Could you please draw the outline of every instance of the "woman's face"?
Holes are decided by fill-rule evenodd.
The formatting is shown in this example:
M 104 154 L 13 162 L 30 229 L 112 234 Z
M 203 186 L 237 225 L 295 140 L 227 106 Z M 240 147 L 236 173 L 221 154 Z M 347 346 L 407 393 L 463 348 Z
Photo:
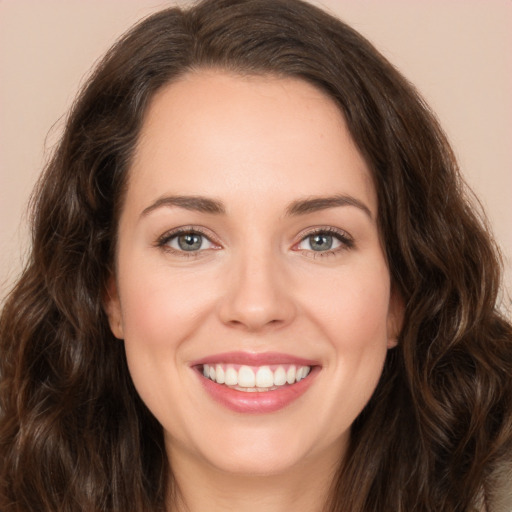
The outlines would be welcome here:
M 400 305 L 390 294 L 390 276 L 378 232 L 376 192 L 367 166 L 354 144 L 334 102 L 310 84 L 293 78 L 243 77 L 217 71 L 201 71 L 188 75 L 158 92 L 149 108 L 135 154 L 119 226 L 116 283 L 112 282 L 107 308 L 113 333 L 124 340 L 129 370 L 141 398 L 163 426 L 167 449 L 173 465 L 182 461 L 231 472 L 270 474 L 323 461 L 333 463 L 340 458 L 348 440 L 350 426 L 368 401 L 379 380 L 387 350 L 394 345 L 400 322 Z

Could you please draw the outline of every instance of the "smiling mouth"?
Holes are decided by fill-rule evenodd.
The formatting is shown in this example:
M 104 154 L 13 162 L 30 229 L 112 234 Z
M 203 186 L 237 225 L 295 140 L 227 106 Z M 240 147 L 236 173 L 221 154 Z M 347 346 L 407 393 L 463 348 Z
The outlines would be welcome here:
M 258 353 L 242 352 L 228 352 L 220 354 L 213 354 L 192 362 L 190 366 L 194 369 L 206 393 L 216 402 L 236 413 L 255 414 L 273 413 L 286 408 L 299 400 L 313 386 L 322 368 L 318 361 L 275 352 Z
M 198 368 L 204 377 L 216 383 L 235 390 L 245 392 L 265 392 L 278 390 L 282 388 L 291 386 L 306 378 L 311 373 L 312 366 L 290 364 L 284 365 L 270 365 L 258 366 L 238 365 L 222 363 L 216 364 L 202 364 Z

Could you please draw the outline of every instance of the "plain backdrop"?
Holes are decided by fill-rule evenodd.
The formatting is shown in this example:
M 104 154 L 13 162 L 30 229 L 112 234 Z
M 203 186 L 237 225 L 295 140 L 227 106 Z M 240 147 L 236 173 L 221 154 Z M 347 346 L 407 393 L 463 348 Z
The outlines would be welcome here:
M 437 114 L 454 148 L 466 179 L 483 203 L 505 257 L 507 293 L 503 304 L 509 309 L 512 286 L 512 32 L 512 0 L 324 0 L 314 1 L 350 24 L 368 38 L 420 91 Z M 140 18 L 172 4 L 186 5 L 187 1 L 169 2 L 148 0 L 0 0 L 0 301 L 19 274 L 29 243 L 26 211 L 31 190 L 60 135 L 64 117 L 77 91 L 94 64 L 120 35 Z

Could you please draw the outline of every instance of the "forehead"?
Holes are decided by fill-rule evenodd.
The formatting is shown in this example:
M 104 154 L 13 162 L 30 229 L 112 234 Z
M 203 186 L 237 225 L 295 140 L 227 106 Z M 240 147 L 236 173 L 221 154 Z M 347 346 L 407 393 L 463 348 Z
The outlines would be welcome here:
M 155 197 L 164 193 L 199 194 L 223 198 L 231 192 L 269 197 L 280 191 L 289 196 L 324 195 L 349 192 L 361 195 L 375 214 L 377 206 L 373 182 L 368 167 L 353 142 L 340 110 L 334 101 L 318 88 L 301 79 L 266 76 L 242 76 L 219 71 L 195 71 L 166 86 L 156 94 L 147 110 L 130 174 L 128 191 Z

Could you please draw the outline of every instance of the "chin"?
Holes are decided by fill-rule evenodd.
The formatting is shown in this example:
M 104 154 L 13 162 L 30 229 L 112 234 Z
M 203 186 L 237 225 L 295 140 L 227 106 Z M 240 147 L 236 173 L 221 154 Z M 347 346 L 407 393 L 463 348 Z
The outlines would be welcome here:
M 303 457 L 277 450 L 273 453 L 269 453 L 256 450 L 251 450 L 226 454 L 221 454 L 211 457 L 209 461 L 216 469 L 225 473 L 243 476 L 263 477 L 270 476 L 276 476 L 288 473 L 298 466 L 303 459 Z
M 200 438 L 196 444 L 196 453 L 211 466 L 222 472 L 248 476 L 277 476 L 298 470 L 308 462 L 314 461 L 316 457 L 322 457 L 327 449 L 332 450 L 334 445 L 328 435 L 313 431 L 308 432 L 303 429 L 282 424 L 276 419 L 269 424 L 267 420 L 257 427 L 239 423 L 232 428 L 210 431 L 207 435 Z M 339 442 L 341 456 L 343 440 Z

